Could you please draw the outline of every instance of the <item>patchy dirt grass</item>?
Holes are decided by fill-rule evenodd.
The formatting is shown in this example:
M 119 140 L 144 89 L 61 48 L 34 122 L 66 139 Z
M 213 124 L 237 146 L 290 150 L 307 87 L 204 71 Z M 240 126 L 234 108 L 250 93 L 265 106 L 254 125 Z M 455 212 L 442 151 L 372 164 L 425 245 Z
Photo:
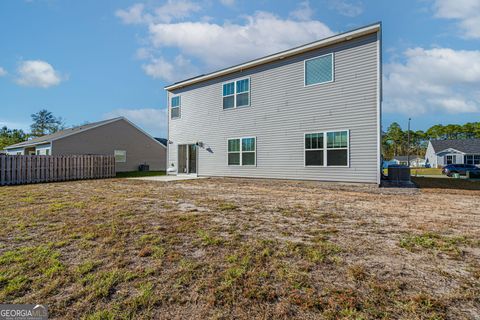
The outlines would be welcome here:
M 0 301 L 4 303 L 40 303 L 48 305 L 51 318 L 118 319 L 170 319 L 175 318 L 212 319 L 273 319 L 480 319 L 480 192 L 433 189 L 410 190 L 380 189 L 370 186 L 270 180 L 228 179 L 206 179 L 165 183 L 113 179 L 0 188 Z

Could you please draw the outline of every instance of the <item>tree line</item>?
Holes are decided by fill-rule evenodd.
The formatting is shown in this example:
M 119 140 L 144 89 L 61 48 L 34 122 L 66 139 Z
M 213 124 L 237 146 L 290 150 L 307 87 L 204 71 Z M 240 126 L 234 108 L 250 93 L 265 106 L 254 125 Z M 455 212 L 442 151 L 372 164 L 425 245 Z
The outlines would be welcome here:
M 440 140 L 451 139 L 465 139 L 480 138 L 480 122 L 470 122 L 462 125 L 451 124 L 445 125 L 434 125 L 425 131 L 419 130 L 416 131 L 410 130 L 410 155 L 418 155 L 424 157 L 429 140 L 440 139 Z M 385 159 L 390 159 L 393 157 L 401 155 L 407 155 L 408 149 L 408 130 L 402 130 L 401 126 L 396 122 L 394 122 L 388 127 L 387 131 L 382 133 L 382 141 L 383 155 Z
M 59 117 L 55 117 L 51 112 L 45 109 L 43 109 L 38 112 L 31 115 L 32 121 L 30 128 L 30 133 L 27 133 L 20 129 L 10 129 L 5 126 L 0 129 L 0 150 L 4 149 L 7 146 L 28 140 L 30 138 L 38 137 L 54 133 L 65 128 L 65 125 L 63 119 Z

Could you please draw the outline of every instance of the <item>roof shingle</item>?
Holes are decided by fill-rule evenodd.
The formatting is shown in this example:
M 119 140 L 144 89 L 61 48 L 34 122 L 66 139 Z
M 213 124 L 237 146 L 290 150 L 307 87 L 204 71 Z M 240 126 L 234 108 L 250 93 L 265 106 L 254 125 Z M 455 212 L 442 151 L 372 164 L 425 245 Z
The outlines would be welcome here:
M 480 139 L 456 139 L 454 140 L 431 140 L 432 146 L 435 153 L 437 153 L 450 148 L 457 150 L 464 153 L 473 154 L 480 154 Z

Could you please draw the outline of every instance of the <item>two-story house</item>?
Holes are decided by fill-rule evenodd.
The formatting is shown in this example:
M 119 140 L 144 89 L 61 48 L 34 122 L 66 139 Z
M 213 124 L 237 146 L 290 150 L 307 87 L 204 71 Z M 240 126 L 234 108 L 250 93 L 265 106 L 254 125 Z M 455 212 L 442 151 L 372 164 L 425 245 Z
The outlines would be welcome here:
M 166 87 L 168 99 L 169 120 L 168 125 L 168 171 L 178 174 L 196 174 L 200 176 L 222 176 L 297 179 L 374 183 L 380 184 L 381 90 L 381 24 L 377 23 L 298 47 L 170 85 Z

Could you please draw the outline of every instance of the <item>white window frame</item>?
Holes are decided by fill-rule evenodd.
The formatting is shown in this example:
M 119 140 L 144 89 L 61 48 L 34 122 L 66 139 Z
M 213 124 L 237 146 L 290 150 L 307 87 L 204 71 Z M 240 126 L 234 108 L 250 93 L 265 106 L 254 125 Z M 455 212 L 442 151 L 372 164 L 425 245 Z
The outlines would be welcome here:
M 304 79 L 304 87 L 308 87 L 320 85 L 334 82 L 335 80 L 335 71 L 334 73 L 335 67 L 335 57 L 334 52 L 333 52 L 314 57 L 304 60 L 304 71 L 303 75 Z M 317 83 L 309 84 L 307 86 L 306 79 L 306 67 L 307 61 L 308 61 L 327 56 L 330 55 L 332 56 L 332 68 L 331 72 L 332 74 L 332 80 L 328 81 L 321 82 Z
M 336 129 L 332 130 L 323 131 L 321 130 L 305 132 L 303 135 L 303 146 L 304 168 L 316 168 L 320 167 L 333 168 L 350 168 L 350 129 Z M 347 134 L 347 148 L 328 148 L 328 133 L 335 132 L 341 132 L 346 130 Z M 347 149 L 347 165 L 327 165 L 327 159 L 328 150 L 344 150 Z M 313 134 L 316 133 L 323 133 L 323 148 L 311 149 L 305 149 L 305 139 L 307 134 Z M 323 165 L 306 165 L 306 150 L 323 150 Z
M 449 164 L 457 164 L 456 161 L 456 155 L 445 155 L 444 162 L 445 165 L 449 165 L 448 161 L 448 157 L 450 157 L 452 162 Z
M 326 162 L 325 164 L 326 156 L 325 158 L 326 152 L 326 146 L 325 141 L 326 143 L 325 136 L 325 132 L 323 131 L 317 131 L 313 132 L 308 132 L 304 133 L 303 140 L 303 147 L 304 151 L 303 155 L 304 159 L 304 167 L 325 167 Z M 319 134 L 320 132 L 323 136 L 323 148 L 307 149 L 306 150 L 305 143 L 306 135 L 309 134 Z M 306 162 L 306 152 L 309 151 L 318 151 L 321 150 L 323 151 L 323 165 L 307 165 Z
M 170 119 L 173 120 L 180 119 L 182 114 L 181 108 L 182 104 L 182 100 L 181 95 L 172 95 L 169 102 L 170 104 Z M 172 105 L 172 101 L 174 97 L 175 98 L 178 97 L 179 99 L 179 105 L 177 107 L 173 107 Z M 179 112 L 179 116 L 177 117 L 172 117 L 172 109 L 175 109 L 173 108 L 178 108 Z
M 114 153 L 115 163 L 126 163 L 127 161 L 127 151 L 125 150 L 114 150 Z M 117 158 L 117 152 L 123 152 L 124 154 L 125 160 L 123 161 L 118 161 Z
M 249 107 L 251 106 L 251 77 L 243 77 L 241 78 L 234 79 L 227 81 L 223 82 L 221 85 L 222 106 L 222 109 L 226 111 L 229 110 L 240 108 Z M 247 105 L 237 106 L 237 82 L 246 79 L 248 79 L 248 97 L 249 103 Z M 234 82 L 234 94 L 233 92 L 234 99 L 234 107 L 225 109 L 223 106 L 223 98 L 225 97 L 229 97 L 233 95 L 229 95 L 225 96 L 223 94 L 223 87 L 226 83 L 227 84 Z M 246 92 L 241 92 L 244 93 Z
M 257 147 L 257 140 L 256 136 L 243 136 L 245 137 L 241 137 L 229 138 L 227 140 L 227 165 L 230 166 L 236 167 L 240 166 L 249 167 L 256 167 L 257 163 L 256 159 L 257 151 L 256 153 Z M 254 151 L 244 151 L 247 153 L 254 153 L 254 164 L 250 164 L 244 165 L 243 162 L 243 156 L 242 158 L 243 152 L 243 145 L 242 140 L 245 139 L 249 139 L 252 138 L 255 140 L 255 147 Z M 240 151 L 238 152 L 229 152 L 228 149 L 228 142 L 231 140 L 240 140 Z M 240 157 L 240 164 L 237 165 L 233 164 L 228 164 L 228 154 L 230 153 L 239 153 Z

